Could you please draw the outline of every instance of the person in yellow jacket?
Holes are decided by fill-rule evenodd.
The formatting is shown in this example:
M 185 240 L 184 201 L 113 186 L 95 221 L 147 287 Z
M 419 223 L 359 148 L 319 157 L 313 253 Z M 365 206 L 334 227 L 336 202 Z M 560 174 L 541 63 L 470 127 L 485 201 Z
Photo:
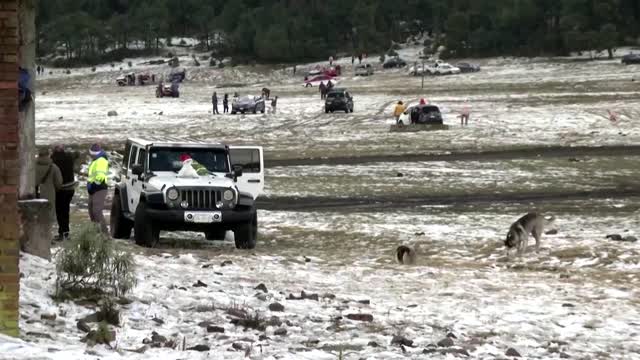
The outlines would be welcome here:
M 400 117 L 405 110 L 406 109 L 402 101 L 398 101 L 398 102 L 395 107 L 393 113 L 396 121 L 396 125 L 399 121 Z
M 89 196 L 88 204 L 90 220 L 99 225 L 102 232 L 108 235 L 108 230 L 103 213 L 107 191 L 108 193 L 107 177 L 109 169 L 109 162 L 106 154 L 98 144 L 93 144 L 90 149 L 90 154 L 93 160 L 89 166 L 88 170 L 87 189 Z

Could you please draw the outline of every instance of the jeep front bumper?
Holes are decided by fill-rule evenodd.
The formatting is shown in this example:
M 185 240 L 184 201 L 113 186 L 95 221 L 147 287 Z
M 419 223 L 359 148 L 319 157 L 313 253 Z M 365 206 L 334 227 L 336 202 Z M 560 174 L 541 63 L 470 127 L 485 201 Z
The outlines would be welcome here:
M 163 229 L 168 230 L 196 230 L 209 228 L 215 226 L 225 228 L 230 228 L 237 224 L 244 223 L 251 221 L 256 209 L 249 207 L 238 207 L 232 210 L 228 209 L 220 210 L 196 210 L 160 209 L 146 208 L 147 218 Z

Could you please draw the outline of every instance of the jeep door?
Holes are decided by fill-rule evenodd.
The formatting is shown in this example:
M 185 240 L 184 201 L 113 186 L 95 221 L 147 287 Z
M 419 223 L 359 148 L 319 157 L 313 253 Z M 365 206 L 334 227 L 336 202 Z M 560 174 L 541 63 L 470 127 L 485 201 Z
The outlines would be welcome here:
M 140 198 L 144 181 L 140 179 L 137 175 L 133 175 L 132 168 L 135 165 L 140 165 L 144 167 L 146 164 L 146 148 L 135 145 L 132 146 L 129 161 L 129 165 L 127 171 L 127 177 L 126 177 L 129 202 L 129 208 L 132 215 L 135 214 Z
M 229 146 L 231 166 L 240 165 L 243 167 L 243 175 L 238 177 L 237 184 L 238 189 L 242 192 L 250 193 L 253 197 L 255 199 L 264 192 L 264 169 L 263 148 L 256 146 Z

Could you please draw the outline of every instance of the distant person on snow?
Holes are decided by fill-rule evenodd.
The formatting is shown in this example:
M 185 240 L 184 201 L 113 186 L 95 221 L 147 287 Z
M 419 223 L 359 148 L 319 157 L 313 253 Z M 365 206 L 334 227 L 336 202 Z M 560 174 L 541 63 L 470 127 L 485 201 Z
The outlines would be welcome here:
M 263 98 L 268 99 L 270 99 L 270 89 L 269 89 L 265 87 L 265 88 L 262 89 L 262 94 Z
M 223 113 L 227 113 L 229 112 L 229 108 L 228 103 L 229 103 L 228 94 L 226 93 L 224 94 L 223 103 Z
M 323 81 L 321 82 L 319 86 L 320 96 L 321 94 L 321 100 L 324 100 L 326 96 L 326 92 L 327 88 Z
M 402 101 L 398 101 L 395 107 L 394 106 L 394 110 L 393 114 L 395 118 L 397 125 L 399 122 L 400 116 L 404 113 L 405 109 L 405 107 Z
M 427 103 L 427 101 L 423 98 L 421 98 L 419 104 L 422 105 L 426 105 Z
M 271 110 L 272 114 L 274 114 L 276 113 L 276 109 L 277 105 L 278 96 L 275 96 L 271 103 Z
M 218 107 L 218 100 L 217 93 L 215 92 L 213 92 L 212 98 L 213 114 L 219 114 Z
M 333 90 L 334 85 L 331 81 L 330 79 L 327 84 L 327 92 L 329 92 L 332 88 Z
M 470 116 L 470 106 L 468 102 L 466 100 L 459 116 L 461 122 L 461 126 L 469 125 L 468 124 L 468 123 Z
M 619 115 L 614 111 L 609 110 L 611 109 L 607 109 L 608 117 L 609 121 L 614 124 L 616 124 L 619 120 Z

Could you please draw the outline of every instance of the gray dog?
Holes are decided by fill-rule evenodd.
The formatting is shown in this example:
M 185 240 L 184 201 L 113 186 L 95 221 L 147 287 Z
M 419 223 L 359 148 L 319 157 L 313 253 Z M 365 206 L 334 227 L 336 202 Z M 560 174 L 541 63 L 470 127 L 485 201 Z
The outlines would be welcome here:
M 517 248 L 518 254 L 523 254 L 527 248 L 529 235 L 530 234 L 536 239 L 536 251 L 539 249 L 541 236 L 544 231 L 544 227 L 551 223 L 556 219 L 552 216 L 546 219 L 542 214 L 534 212 L 530 212 L 519 219 L 511 225 L 504 243 L 507 248 L 507 252 L 513 248 Z

